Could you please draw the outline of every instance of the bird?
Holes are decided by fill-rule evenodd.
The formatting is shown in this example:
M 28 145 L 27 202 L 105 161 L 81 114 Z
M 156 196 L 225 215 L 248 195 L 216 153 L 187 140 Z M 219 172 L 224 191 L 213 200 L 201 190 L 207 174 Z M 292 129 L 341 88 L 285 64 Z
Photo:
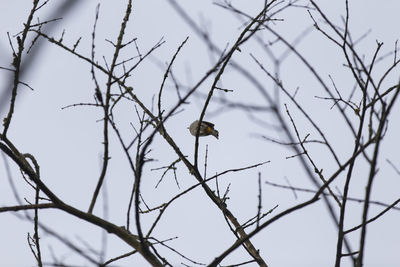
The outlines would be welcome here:
M 202 121 L 200 125 L 199 136 L 206 136 L 211 135 L 218 139 L 219 137 L 219 133 L 218 131 L 214 129 L 214 124 L 206 121 Z M 193 136 L 196 136 L 199 123 L 199 121 L 197 120 L 193 122 L 192 122 L 188 128 L 190 132 Z

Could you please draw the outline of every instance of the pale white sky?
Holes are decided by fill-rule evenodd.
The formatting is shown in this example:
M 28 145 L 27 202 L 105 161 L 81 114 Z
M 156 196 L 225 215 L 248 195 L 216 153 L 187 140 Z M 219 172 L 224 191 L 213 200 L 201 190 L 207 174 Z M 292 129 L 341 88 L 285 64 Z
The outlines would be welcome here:
M 21 79 L 35 89 L 34 92 L 21 85 L 13 121 L 8 135 L 21 151 L 33 154 L 40 164 L 41 177 L 62 200 L 82 210 L 87 210 L 100 171 L 102 151 L 102 110 L 91 107 L 60 108 L 71 104 L 93 102 L 94 87 L 90 74 L 90 65 L 51 44 L 47 44 L 38 55 L 33 68 Z M 258 168 L 220 177 L 219 188 L 230 188 L 228 205 L 242 223 L 257 213 L 258 171 L 262 179 L 286 185 L 285 176 L 293 186 L 314 189 L 296 159 L 286 159 L 293 151 L 256 137 L 260 134 L 276 138 L 283 137 L 270 127 L 260 127 L 243 110 L 224 109 L 214 100 L 204 119 L 214 122 L 220 134 L 219 141 L 209 136 L 200 140 L 200 165 L 204 165 L 204 150 L 208 143 L 208 176 L 229 169 L 247 166 L 266 161 L 272 161 Z M 181 85 L 193 86 L 209 69 L 218 57 L 211 55 L 204 43 L 170 6 L 167 1 L 135 1 L 125 41 L 136 37 L 141 52 L 145 53 L 162 38 L 166 42 L 136 70 L 129 82 L 138 96 L 149 108 L 161 84 L 166 64 L 184 39 L 190 37 L 172 68 Z M 335 258 L 337 232 L 323 202 L 319 202 L 273 223 L 252 240 L 270 267 L 292 266 L 309 267 L 332 266 Z M 207 264 L 235 241 L 221 213 L 206 197 L 202 190 L 198 189 L 171 205 L 153 234 L 160 240 L 179 237 L 168 244 L 191 259 Z M 351 135 L 335 109 L 330 109 L 332 103 L 314 96 L 327 96 L 303 64 L 292 53 L 282 63 L 280 76 L 284 85 L 293 93 L 298 86 L 297 99 L 323 130 L 343 161 L 351 154 L 354 143 Z M 394 1 L 357 0 L 350 3 L 350 29 L 354 41 L 370 30 L 369 34 L 357 47 L 370 62 L 378 41 L 384 42 L 381 55 L 393 50 L 400 33 L 398 29 L 400 2 Z M 145 167 L 142 185 L 142 192 L 147 204 L 153 208 L 196 182 L 183 165 L 179 163 L 177 174 L 181 189 L 177 188 L 172 173 L 168 174 L 158 188 L 154 188 L 164 171 L 149 171 L 167 165 L 178 158 L 162 138 L 156 137 L 149 157 L 158 158 Z M 340 50 L 313 29 L 297 47 L 315 68 L 327 84 L 331 85 L 328 75 L 332 76 L 343 96 L 348 96 L 354 85 Z M 398 227 L 400 212 L 393 210 L 368 227 L 365 267 L 399 265 L 400 234 Z M 109 172 L 106 178 L 109 221 L 119 225 L 126 225 L 126 213 L 133 176 L 114 134 L 110 134 L 111 156 Z M 208 1 L 179 1 L 195 22 L 211 32 L 210 38 L 221 50 L 234 42 L 243 28 L 242 22 L 234 15 Z M 1 213 L 0 218 L 0 255 L 3 266 L 36 266 L 26 240 L 27 232 L 33 233 L 33 225 L 9 213 Z M 375 180 L 372 198 L 388 204 L 399 198 L 400 176 L 386 163 L 387 158 L 399 166 L 398 153 L 400 130 L 398 115 L 400 111 L 396 106 L 381 153 L 379 174 Z M 52 33 L 58 39 L 65 28 L 64 43 L 71 47 L 79 37 L 83 37 L 76 51 L 90 57 L 91 35 L 97 1 L 82 1 L 57 24 Z M 39 212 L 43 223 L 84 248 L 82 240 L 98 251 L 101 247 L 101 230 L 59 211 L 47 210 Z M 104 39 L 115 41 L 125 10 L 126 1 L 101 1 L 96 37 L 96 59 L 103 64 L 103 56 L 110 62 L 114 48 Z M 6 33 L 13 35 L 20 31 L 30 9 L 31 1 L 1 0 L 0 5 L 0 67 L 10 67 L 11 53 Z M 186 128 L 200 113 L 205 99 L 197 96 L 190 98 L 184 110 L 166 122 L 167 130 L 188 157 L 193 160 L 194 139 Z M 234 91 L 229 93 L 216 92 L 215 97 L 224 97 L 230 101 L 265 106 L 266 101 L 252 84 L 229 65 L 219 85 Z M 233 59 L 257 77 L 264 87 L 273 92 L 273 84 L 252 60 L 249 53 L 256 56 L 270 72 L 275 71 L 263 47 L 253 41 L 245 44 Z M 280 14 L 273 27 L 291 42 L 313 24 L 306 8 L 293 8 Z M 264 212 L 279 204 L 273 215 L 312 196 L 301 192 L 295 200 L 292 192 L 262 184 Z M 67 263 L 91 267 L 89 262 L 78 256 L 54 238 L 41 232 L 42 255 L 45 262 L 53 262 L 52 253 Z M 119 126 L 127 140 L 134 134 L 129 122 L 138 123 L 133 103 L 125 102 L 115 110 Z M 316 145 L 309 145 L 310 153 L 328 177 L 337 167 L 326 149 Z M 283 104 L 287 104 L 303 137 L 310 132 L 310 139 L 318 139 L 316 133 L 288 99 L 282 96 L 279 106 L 285 115 Z M 350 191 L 352 197 L 363 198 L 368 171 L 362 161 L 357 165 Z M 5 171 L 4 160 L 0 162 L 0 206 L 16 205 Z M 320 1 L 320 6 L 336 24 L 341 26 L 345 1 Z M 34 201 L 34 192 L 22 179 L 17 167 L 10 162 L 14 182 L 21 197 Z M 126 244 L 112 236 L 108 236 L 106 260 L 131 250 Z M 362 204 L 350 203 L 346 229 L 360 224 Z M 163 95 L 163 103 L 167 111 L 178 101 L 173 84 L 169 79 Z M 231 1 L 250 15 L 258 13 L 264 1 Z M 139 254 L 120 261 L 113 266 L 147 266 Z M 225 265 L 250 259 L 242 247 L 224 261 Z M 53 18 L 52 13 L 61 1 L 51 1 L 39 13 L 41 20 Z M 176 266 L 181 266 L 182 258 L 163 248 L 159 250 Z M 275 126 L 274 117 L 264 112 L 254 116 Z M 138 54 L 132 46 L 122 52 L 121 58 L 128 58 Z M 8 76 L 8 72 L 0 71 L 1 96 Z M 155 214 L 141 216 L 146 230 L 154 218 Z M 353 249 L 357 249 L 359 232 L 349 235 Z M 96 206 L 94 213 L 102 217 L 103 194 Z M 283 45 L 270 46 L 276 57 L 284 52 Z M 387 86 L 397 83 L 399 71 L 388 79 Z M 211 79 L 200 88 L 200 94 L 208 93 Z M 371 217 L 381 211 L 383 207 L 371 206 Z M 340 177 L 334 184 L 341 192 L 344 177 Z M 275 41 L 269 33 L 259 33 L 266 40 Z M 376 69 L 377 75 L 385 70 L 390 62 Z M 99 79 L 104 89 L 105 78 L 99 74 Z M 2 118 L 8 108 L 0 107 Z M 344 260 L 342 266 L 352 266 Z

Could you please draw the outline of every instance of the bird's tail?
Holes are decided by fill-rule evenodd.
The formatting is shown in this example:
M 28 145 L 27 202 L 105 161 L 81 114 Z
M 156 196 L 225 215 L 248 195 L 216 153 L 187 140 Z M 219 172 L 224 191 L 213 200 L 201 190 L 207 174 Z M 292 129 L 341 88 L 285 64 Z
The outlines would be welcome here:
M 213 129 L 211 133 L 211 135 L 212 135 L 218 139 L 219 139 L 219 132 L 217 130 Z

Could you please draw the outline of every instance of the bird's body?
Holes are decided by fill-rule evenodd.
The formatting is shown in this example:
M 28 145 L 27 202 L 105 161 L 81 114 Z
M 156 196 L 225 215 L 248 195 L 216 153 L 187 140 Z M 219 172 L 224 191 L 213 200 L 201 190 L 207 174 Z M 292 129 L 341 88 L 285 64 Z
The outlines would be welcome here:
M 219 133 L 218 131 L 214 129 L 214 124 L 206 121 L 202 121 L 200 126 L 199 135 L 200 136 L 205 136 L 212 135 L 216 138 L 218 139 L 219 135 Z M 196 136 L 199 123 L 199 121 L 197 120 L 190 125 L 188 129 L 193 136 Z

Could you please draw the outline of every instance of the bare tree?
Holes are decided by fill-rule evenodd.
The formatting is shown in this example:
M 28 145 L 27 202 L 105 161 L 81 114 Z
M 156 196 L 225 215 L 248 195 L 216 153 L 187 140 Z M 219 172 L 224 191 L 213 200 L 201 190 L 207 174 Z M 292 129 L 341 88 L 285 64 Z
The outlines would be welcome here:
M 98 41 L 98 33 L 102 18 L 102 8 L 98 4 L 91 26 L 90 51 L 85 51 L 80 37 L 72 42 L 67 42 L 68 28 L 59 38 L 51 34 L 47 25 L 56 25 L 58 18 L 41 21 L 39 11 L 52 8 L 52 2 L 35 0 L 22 30 L 15 35 L 7 35 L 12 52 L 12 66 L 0 68 L 12 74 L 12 81 L 3 83 L 6 89 L 2 95 L 2 103 L 8 100 L 0 136 L 0 148 L 4 156 L 4 169 L 0 173 L 9 180 L 17 205 L 10 200 L 0 209 L 1 213 L 14 213 L 17 220 L 27 220 L 33 224 L 33 233 L 27 235 L 28 246 L 38 266 L 74 266 L 83 261 L 96 266 L 118 266 L 125 262 L 136 266 L 144 261 L 153 266 L 198 266 L 242 266 L 246 265 L 273 266 L 268 248 L 278 241 L 266 238 L 265 232 L 274 225 L 290 219 L 292 227 L 299 227 L 293 214 L 317 221 L 321 218 L 329 218 L 333 229 L 326 230 L 336 237 L 331 259 L 324 264 L 339 266 L 364 266 L 368 255 L 380 253 L 367 250 L 367 230 L 389 214 L 398 211 L 399 193 L 389 181 L 383 182 L 384 190 L 396 196 L 390 203 L 382 194 L 374 194 L 374 185 L 391 171 L 392 176 L 399 175 L 396 159 L 385 150 L 396 145 L 393 141 L 396 103 L 400 88 L 398 73 L 397 40 L 390 52 L 383 52 L 384 42 L 376 41 L 374 50 L 365 52 L 360 46 L 370 36 L 351 32 L 351 11 L 348 1 L 342 1 L 344 13 L 339 21 L 314 1 L 263 1 L 249 4 L 258 8 L 257 13 L 227 1 L 216 1 L 212 8 L 229 14 L 241 25 L 222 48 L 213 40 L 211 31 L 194 19 L 189 10 L 174 0 L 166 1 L 192 33 L 170 49 L 166 60 L 157 54 L 167 43 L 163 37 L 151 46 L 144 47 L 140 38 L 131 34 L 130 26 L 135 23 L 136 1 L 127 1 L 115 38 Z M 14 125 L 24 117 L 14 115 L 18 110 L 17 101 L 25 87 L 34 88 L 21 78 L 23 71 L 34 72 L 39 63 L 27 63 L 30 54 L 42 49 L 46 44 L 90 67 L 85 76 L 90 76 L 92 88 L 85 88 L 94 98 L 62 106 L 62 112 L 96 110 L 101 138 L 101 166 L 97 177 L 79 177 L 89 181 L 90 192 L 81 196 L 68 187 L 61 193 L 42 171 L 48 168 L 32 151 L 26 152 L 15 137 Z M 179 71 L 183 59 L 191 57 L 184 49 L 190 49 L 192 38 L 198 38 L 208 53 L 211 63 L 190 82 L 185 81 L 186 74 Z M 50 213 L 77 219 L 84 229 L 101 229 L 101 242 L 94 244 L 86 237 L 75 240 L 63 231 L 68 225 L 48 225 Z M 222 121 L 214 127 L 221 132 L 221 141 L 203 136 L 198 128 L 194 137 L 190 137 L 184 117 L 203 122 L 212 118 Z M 307 25 L 296 37 L 288 36 L 282 27 L 292 12 L 303 14 Z M 108 256 L 108 240 L 112 235 L 131 249 L 127 252 L 118 251 L 119 255 Z M 60 152 L 52 158 L 64 167 L 79 170 L 69 162 L 75 156 Z M 74 263 L 51 248 L 56 243 L 61 243 L 78 258 Z M 208 237 L 206 245 L 181 233 L 179 229 L 184 227 Z M 206 209 L 206 219 L 188 225 L 191 210 L 195 215 L 200 206 Z M 147 79 L 160 81 L 157 88 L 143 86 L 137 81 L 144 72 Z M 119 194 L 108 194 L 108 187 L 118 187 L 126 202 L 116 203 L 110 200 Z M 324 58 L 322 65 L 301 46 L 304 42 L 314 54 L 334 53 Z M 284 168 L 299 177 L 280 177 L 272 172 L 273 168 Z M 209 231 L 203 227 L 205 220 L 221 227 L 220 220 L 224 223 L 224 230 Z M 177 239 L 195 248 L 197 255 L 185 255 L 185 245 L 173 245 Z M 212 247 L 220 239 L 225 239 L 206 257 L 199 256 L 204 246 Z M 287 192 L 295 196 L 288 202 L 270 196 Z M 99 44 L 111 46 L 110 54 L 99 55 Z M 258 143 L 249 153 L 234 147 Z M 224 166 L 233 158 L 245 161 L 244 165 Z M 322 203 L 323 207 L 310 216 L 306 209 Z M 85 117 L 78 115 L 71 127 L 77 127 Z M 31 188 L 26 192 L 17 182 L 22 179 Z M 186 211 L 175 212 L 186 201 L 190 202 Z M 329 68 L 338 63 L 342 77 Z M 252 184 L 252 194 L 244 188 L 242 184 Z M 215 152 L 216 142 L 221 142 L 221 153 Z M 109 215 L 122 209 L 126 215 Z M 122 188 L 118 177 L 127 177 Z M 218 232 L 227 231 L 231 234 L 228 238 Z M 282 182 L 273 181 L 278 177 L 287 179 Z M 183 136 L 193 142 L 188 145 Z M 160 68 L 163 74 L 155 77 Z M 76 187 L 86 188 L 83 182 Z M 69 71 L 65 65 L 65 77 Z M 238 247 L 242 254 L 236 255 Z M 296 246 L 306 246 L 300 242 Z

